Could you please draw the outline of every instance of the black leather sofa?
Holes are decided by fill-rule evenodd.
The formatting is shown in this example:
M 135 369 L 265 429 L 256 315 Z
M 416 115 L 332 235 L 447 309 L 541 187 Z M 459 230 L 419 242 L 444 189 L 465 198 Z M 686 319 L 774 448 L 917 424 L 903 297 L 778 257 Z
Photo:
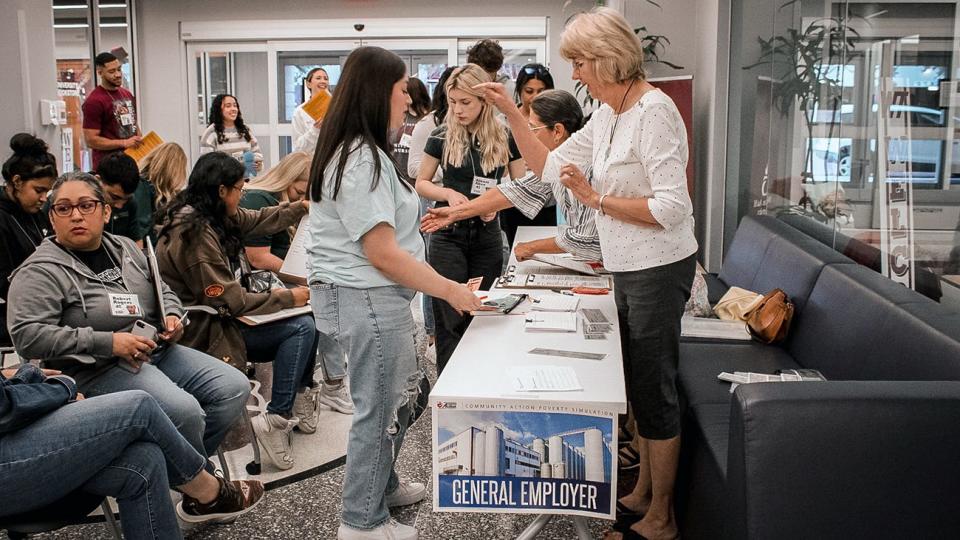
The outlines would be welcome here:
M 763 293 L 780 286 L 796 304 L 789 338 L 781 345 L 684 339 L 681 345 L 679 381 L 686 407 L 677 495 L 678 516 L 684 538 L 788 539 L 797 538 L 960 538 L 960 367 L 960 315 L 868 269 L 778 219 L 766 216 L 743 218 L 719 274 L 708 280 L 713 301 L 730 285 Z M 731 395 L 728 384 L 716 378 L 721 371 L 773 372 L 793 368 L 817 368 L 829 381 L 741 385 Z

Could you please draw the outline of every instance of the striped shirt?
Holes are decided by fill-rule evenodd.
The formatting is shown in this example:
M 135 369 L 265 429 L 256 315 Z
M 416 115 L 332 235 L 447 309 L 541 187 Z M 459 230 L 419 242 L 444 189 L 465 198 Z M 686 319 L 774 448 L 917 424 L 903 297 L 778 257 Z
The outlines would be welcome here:
M 499 185 L 498 190 L 525 216 L 532 219 L 546 206 L 555 200 L 565 219 L 567 224 L 558 226 L 558 233 L 555 240 L 558 246 L 565 251 L 579 257 L 597 261 L 602 259 L 599 236 L 595 222 L 596 210 L 584 205 L 578 200 L 560 183 L 544 183 L 535 175 L 531 173 L 522 178 Z M 592 174 L 588 170 L 587 177 L 592 179 Z
M 263 156 L 258 142 L 255 136 L 251 132 L 251 138 L 249 142 L 239 134 L 236 128 L 224 128 L 223 134 L 225 138 L 225 142 L 218 142 L 214 124 L 210 124 L 201 136 L 200 141 L 200 147 L 201 153 L 206 153 L 216 151 L 223 152 L 242 161 L 243 153 L 250 150 L 254 155 L 254 161 L 263 161 Z

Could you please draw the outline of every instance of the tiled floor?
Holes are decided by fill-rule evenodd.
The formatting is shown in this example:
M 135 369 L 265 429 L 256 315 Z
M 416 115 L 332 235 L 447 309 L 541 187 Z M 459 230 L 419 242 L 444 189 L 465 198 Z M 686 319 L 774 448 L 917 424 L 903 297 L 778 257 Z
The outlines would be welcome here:
M 262 505 L 232 524 L 204 526 L 184 532 L 187 540 L 266 539 L 334 539 L 339 524 L 340 494 L 343 477 L 343 466 L 337 467 L 287 484 L 282 479 L 277 483 L 282 485 L 269 490 Z M 415 524 L 422 540 L 458 538 L 465 540 L 515 539 L 535 517 L 531 515 L 447 513 L 432 512 L 432 490 L 431 417 L 429 409 L 411 429 L 406 438 L 397 466 L 400 476 L 428 485 L 428 496 L 419 504 L 394 510 L 393 516 L 402 523 Z M 335 458 L 336 450 L 344 445 L 343 432 L 349 418 L 329 411 L 324 417 L 315 436 L 295 435 L 294 440 L 298 456 L 310 455 L 303 460 L 318 464 Z M 41 539 L 86 539 L 109 538 L 104 524 L 91 524 L 62 529 L 53 533 L 35 536 Z M 548 524 L 538 537 L 549 540 L 575 538 L 572 522 L 558 516 Z M 250 458 L 249 447 L 230 453 L 231 469 L 239 471 Z M 590 530 L 597 539 L 610 522 L 589 519 Z M 264 480 L 276 480 L 278 476 L 264 465 Z M 435 378 L 435 367 L 428 363 L 431 379 Z M 324 425 L 329 433 L 323 434 Z M 428 354 L 433 355 L 432 347 Z

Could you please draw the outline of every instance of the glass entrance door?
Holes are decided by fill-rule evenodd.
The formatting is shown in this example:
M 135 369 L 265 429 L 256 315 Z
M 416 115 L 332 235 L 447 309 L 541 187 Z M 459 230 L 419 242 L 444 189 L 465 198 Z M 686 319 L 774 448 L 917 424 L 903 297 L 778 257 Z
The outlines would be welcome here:
M 268 70 L 269 61 L 266 44 L 218 43 L 188 44 L 187 53 L 190 64 L 188 71 L 188 87 L 193 95 L 189 101 L 190 113 L 190 147 L 185 149 L 194 161 L 200 156 L 199 139 L 210 122 L 210 105 L 218 94 L 230 94 L 236 97 L 245 123 L 257 139 L 264 157 L 264 169 L 277 161 L 271 159 L 274 135 L 270 120 L 270 103 L 275 102 L 269 83 Z

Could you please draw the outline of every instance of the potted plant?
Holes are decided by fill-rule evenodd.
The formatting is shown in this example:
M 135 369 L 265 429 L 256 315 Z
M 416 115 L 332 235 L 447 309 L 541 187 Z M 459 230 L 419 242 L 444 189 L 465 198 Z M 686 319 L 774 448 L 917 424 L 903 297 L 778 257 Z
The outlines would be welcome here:
M 842 99 L 842 82 L 827 72 L 827 66 L 843 63 L 848 63 L 855 51 L 859 35 L 849 24 L 849 17 L 829 17 L 814 20 L 801 29 L 788 28 L 784 34 L 766 39 L 758 36 L 761 52 L 757 62 L 743 67 L 745 71 L 761 65 L 772 65 L 772 78 L 777 82 L 773 96 L 774 107 L 784 116 L 793 111 L 796 104 L 804 118 L 807 134 L 803 168 L 801 175 L 803 184 L 813 180 L 813 132 L 817 111 L 823 109 L 837 112 L 830 121 L 830 131 L 828 137 L 832 138 L 834 128 L 839 122 L 839 112 Z M 798 1 L 792 0 L 781 5 L 780 10 Z

